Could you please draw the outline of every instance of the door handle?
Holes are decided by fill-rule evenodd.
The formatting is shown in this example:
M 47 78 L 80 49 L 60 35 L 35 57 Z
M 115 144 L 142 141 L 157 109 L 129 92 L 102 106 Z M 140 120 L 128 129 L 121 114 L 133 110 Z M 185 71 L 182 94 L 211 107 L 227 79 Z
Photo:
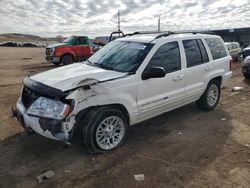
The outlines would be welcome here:
M 209 71 L 213 69 L 213 67 L 211 66 L 209 66 L 205 68 L 205 71 Z
M 180 75 L 175 77 L 174 76 L 173 81 L 175 81 L 182 80 L 184 77 L 184 75 Z

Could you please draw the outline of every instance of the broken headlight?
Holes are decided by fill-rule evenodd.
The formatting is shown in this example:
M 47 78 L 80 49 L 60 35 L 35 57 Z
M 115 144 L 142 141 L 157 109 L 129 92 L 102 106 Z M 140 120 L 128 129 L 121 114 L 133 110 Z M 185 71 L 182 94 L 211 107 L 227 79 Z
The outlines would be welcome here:
M 50 99 L 43 97 L 39 97 L 29 108 L 27 111 L 28 114 L 32 115 L 54 119 L 58 119 L 59 120 L 64 118 L 69 114 L 70 110 L 70 106 L 67 104 L 65 104 L 60 101 L 58 101 Z

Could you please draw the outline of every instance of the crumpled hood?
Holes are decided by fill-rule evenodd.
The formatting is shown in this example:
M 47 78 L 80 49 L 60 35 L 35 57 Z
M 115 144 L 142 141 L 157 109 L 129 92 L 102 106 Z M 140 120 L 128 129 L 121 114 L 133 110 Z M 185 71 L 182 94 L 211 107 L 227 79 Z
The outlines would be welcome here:
M 58 43 L 54 44 L 51 44 L 46 47 L 48 48 L 52 48 L 59 47 L 67 45 L 66 43 Z
M 49 86 L 65 91 L 81 86 L 94 84 L 96 83 L 114 79 L 127 75 L 127 73 L 123 73 L 110 70 L 107 70 L 92 66 L 82 63 L 76 63 L 74 64 L 65 66 L 58 68 L 53 69 L 48 71 L 37 74 L 38 75 L 31 76 L 31 79 Z

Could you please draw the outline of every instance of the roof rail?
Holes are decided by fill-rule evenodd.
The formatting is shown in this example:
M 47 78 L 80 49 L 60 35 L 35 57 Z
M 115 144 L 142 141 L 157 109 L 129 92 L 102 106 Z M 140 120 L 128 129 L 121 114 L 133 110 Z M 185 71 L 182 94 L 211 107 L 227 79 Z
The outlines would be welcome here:
M 156 31 L 137 31 L 135 32 L 126 34 L 122 37 L 137 35 L 142 34 L 157 34 L 167 32 L 165 31 L 160 32 Z
M 161 38 L 162 37 L 166 37 L 170 35 L 177 34 L 186 34 L 184 33 L 196 34 L 200 33 L 201 34 L 215 34 L 215 33 L 211 31 L 193 30 L 186 30 L 182 31 L 169 31 L 165 33 L 163 33 L 155 37 L 155 39 Z
M 122 36 L 121 37 L 125 36 L 123 35 L 125 34 L 121 31 L 115 31 L 111 33 L 109 37 L 109 41 L 110 43 L 113 39 L 113 35 L 115 34 L 119 34 L 120 35 L 121 33 Z

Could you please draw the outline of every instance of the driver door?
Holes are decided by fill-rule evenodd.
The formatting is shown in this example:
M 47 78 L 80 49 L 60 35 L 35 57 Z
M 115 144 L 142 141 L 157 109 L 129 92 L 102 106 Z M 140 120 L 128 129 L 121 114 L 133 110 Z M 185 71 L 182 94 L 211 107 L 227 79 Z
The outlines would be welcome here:
M 178 107 L 183 105 L 184 101 L 185 83 L 185 73 L 182 67 L 180 51 L 178 42 L 171 42 L 161 45 L 151 59 L 148 64 L 146 68 L 142 74 L 148 71 L 153 67 L 162 67 L 165 69 L 166 73 L 165 77 L 159 78 L 152 78 L 141 81 L 138 87 L 138 99 L 139 117 L 139 121 L 141 121 L 160 114 Z

